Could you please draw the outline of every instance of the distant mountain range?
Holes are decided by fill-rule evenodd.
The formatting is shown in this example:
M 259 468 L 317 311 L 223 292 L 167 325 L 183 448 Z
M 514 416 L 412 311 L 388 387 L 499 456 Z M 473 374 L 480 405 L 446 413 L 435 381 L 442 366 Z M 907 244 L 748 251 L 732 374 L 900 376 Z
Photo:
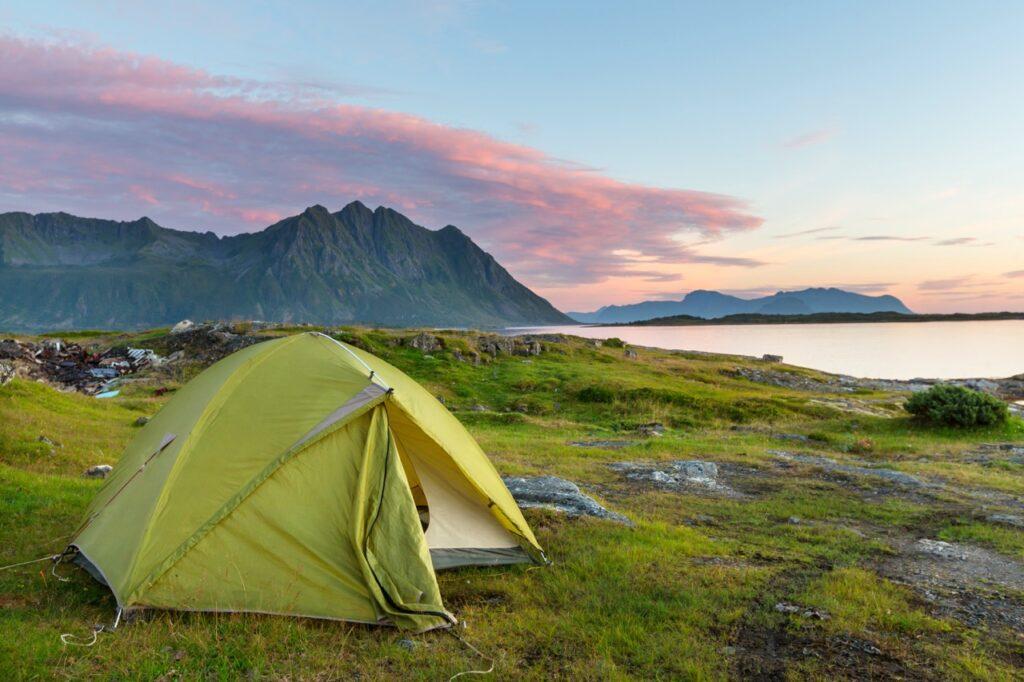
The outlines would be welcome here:
M 0 213 L 0 330 L 21 331 L 92 328 L 121 329 L 161 326 L 185 319 L 257 319 L 280 322 L 365 323 L 397 326 L 505 326 L 567 323 L 571 320 L 514 278 L 454 225 L 435 231 L 417 225 L 398 212 L 381 206 L 374 211 L 356 201 L 334 214 L 319 204 L 257 232 L 228 237 L 163 228 L 147 218 L 125 223 L 60 214 Z
M 890 295 L 870 296 L 833 288 L 809 288 L 800 291 L 778 292 L 772 295 L 753 299 L 744 299 L 714 291 L 698 290 L 691 292 L 679 301 L 646 301 L 634 304 L 605 306 L 593 312 L 568 312 L 569 316 L 578 322 L 589 323 L 625 323 L 679 315 L 710 319 L 740 314 L 785 315 L 800 315 L 818 313 L 867 313 L 882 312 L 913 313 L 897 298 Z

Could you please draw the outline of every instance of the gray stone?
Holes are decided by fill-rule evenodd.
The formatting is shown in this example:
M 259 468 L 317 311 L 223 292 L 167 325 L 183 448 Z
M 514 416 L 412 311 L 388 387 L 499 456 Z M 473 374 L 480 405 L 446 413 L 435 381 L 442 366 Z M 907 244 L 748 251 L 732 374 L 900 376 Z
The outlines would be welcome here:
M 794 525 L 799 525 L 802 521 L 799 517 L 795 516 L 791 516 L 787 519 L 787 523 Z
M 102 464 L 91 467 L 84 472 L 84 477 L 95 478 L 104 478 L 111 472 L 113 467 L 111 465 Z
M 134 426 L 139 427 L 145 426 L 149 421 L 149 417 L 145 416 L 139 416 L 133 423 Z
M 777 450 L 770 450 L 766 452 L 784 460 L 818 467 L 827 471 L 881 478 L 906 487 L 925 487 L 929 484 L 916 477 L 905 473 L 889 469 L 842 464 L 834 460 L 824 457 L 808 455 L 803 455 Z
M 762 361 L 770 363 L 779 363 L 783 362 L 783 356 L 779 355 L 767 354 L 762 355 Z
M 470 409 L 471 411 L 476 412 L 487 412 L 491 411 L 489 407 L 481 404 L 474 404 Z
M 673 462 L 672 467 L 677 474 L 689 481 L 693 482 L 714 484 L 717 480 L 718 474 L 718 469 L 716 464 L 708 461 L 691 460 Z
M 665 434 L 665 428 L 662 423 L 654 422 L 640 425 L 637 429 L 639 435 L 646 437 L 659 437 Z
M 636 351 L 631 349 L 624 350 L 624 355 L 627 359 L 634 360 L 638 359 L 638 355 Z
M 416 349 L 422 352 L 427 353 L 438 351 L 444 347 L 443 340 L 436 336 L 422 332 L 414 336 L 404 340 L 405 345 Z
M 184 319 L 173 326 L 170 331 L 171 334 L 180 334 L 192 330 L 196 326 L 195 323 L 188 319 Z
M 798 434 L 780 433 L 778 434 L 773 434 L 773 438 L 783 440 L 798 442 L 810 442 L 810 438 L 804 435 Z
M 0 362 L 0 386 L 4 385 L 14 378 L 15 374 L 15 369 L 12 363 Z
M 919 553 L 932 555 L 946 559 L 959 560 L 966 560 L 969 554 L 957 545 L 945 541 L 926 539 L 919 539 L 915 546 L 915 550 Z
M 635 441 L 615 440 L 596 440 L 594 441 L 571 441 L 567 444 L 573 447 L 607 449 L 622 449 L 633 445 Z
M 400 648 L 410 652 L 416 649 L 417 645 L 415 641 L 408 639 L 402 639 L 397 642 L 397 646 Z
M 540 476 L 536 477 L 503 477 L 504 482 L 520 507 L 526 508 L 535 507 L 554 509 L 572 516 L 591 516 L 632 526 L 633 522 L 623 515 L 607 510 L 592 498 L 582 493 L 577 485 L 567 480 L 553 476 Z
M 477 339 L 477 346 L 480 352 L 486 353 L 494 357 L 501 355 L 512 355 L 515 350 L 515 341 L 512 337 L 498 336 L 482 336 Z
M 1024 517 L 1010 514 L 993 514 L 988 516 L 986 520 L 993 523 L 999 523 L 1020 528 L 1024 528 Z

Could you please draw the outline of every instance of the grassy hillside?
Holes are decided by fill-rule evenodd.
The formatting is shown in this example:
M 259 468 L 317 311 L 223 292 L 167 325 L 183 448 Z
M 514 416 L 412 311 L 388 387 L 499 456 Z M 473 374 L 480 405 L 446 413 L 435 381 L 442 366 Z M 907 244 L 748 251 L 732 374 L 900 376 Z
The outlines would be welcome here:
M 819 372 L 733 357 L 638 349 L 633 359 L 620 348 L 569 337 L 547 342 L 540 356 L 485 356 L 479 365 L 457 359 L 472 354 L 475 334 L 441 332 L 445 349 L 427 354 L 399 342 L 413 333 L 351 328 L 337 336 L 378 354 L 430 387 L 469 428 L 503 474 L 562 476 L 637 524 L 633 527 L 532 508 L 526 513 L 553 565 L 463 569 L 439 574 L 444 602 L 467 626 L 460 634 L 495 661 L 495 679 L 810 678 L 1020 679 L 1024 662 L 1017 618 L 1024 619 L 1024 530 L 990 517 L 1021 515 L 1024 462 L 1011 456 L 1024 442 L 1022 421 L 983 431 L 938 430 L 913 423 L 899 408 L 905 396 L 863 389 L 841 393 Z M 419 635 L 353 624 L 253 615 L 153 613 L 100 637 L 94 648 L 63 647 L 58 636 L 66 631 L 86 637 L 92 624 L 110 621 L 115 606 L 109 593 L 76 568 L 61 567 L 71 581 L 57 582 L 44 563 L 0 573 L 0 666 L 7 678 L 228 679 L 445 679 L 460 671 L 489 665 L 444 631 Z M 81 478 L 86 466 L 115 462 L 140 416 L 154 414 L 202 364 L 184 364 L 135 376 L 116 399 L 100 400 L 17 379 L 0 388 L 0 565 L 59 551 L 100 482 Z M 628 460 L 658 468 L 678 459 L 716 462 L 721 486 L 665 488 L 628 478 L 607 465 Z M 168 340 L 160 330 L 135 337 L 90 331 L 79 340 L 100 345 L 127 341 L 163 350 Z M 967 557 L 942 559 L 914 549 L 921 538 L 953 542 Z M 801 388 L 783 388 L 747 380 L 737 368 L 786 374 Z M 870 474 L 873 468 L 914 476 L 922 485 L 905 486 Z M 637 428 L 652 421 L 665 425 L 664 436 L 642 437 Z

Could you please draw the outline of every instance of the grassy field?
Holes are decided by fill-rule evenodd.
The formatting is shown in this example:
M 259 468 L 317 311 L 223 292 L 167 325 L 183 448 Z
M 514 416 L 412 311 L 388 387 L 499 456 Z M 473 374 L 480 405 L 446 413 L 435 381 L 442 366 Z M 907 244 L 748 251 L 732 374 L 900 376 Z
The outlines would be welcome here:
M 562 476 L 636 523 L 634 527 L 531 508 L 526 515 L 553 563 L 549 566 L 454 570 L 438 575 L 446 604 L 466 626 L 459 634 L 495 661 L 495 679 L 746 679 L 905 678 L 916 679 L 1024 679 L 1024 640 L 1011 617 L 1024 611 L 1024 594 L 1016 581 L 1024 552 L 1024 530 L 988 519 L 995 513 L 1020 514 L 1013 502 L 1024 496 L 1024 464 L 999 457 L 978 458 L 983 443 L 1024 443 L 1024 422 L 981 431 L 942 430 L 916 424 L 900 411 L 904 395 L 863 390 L 839 394 L 825 390 L 828 378 L 813 371 L 734 357 L 639 349 L 634 360 L 620 347 L 571 338 L 546 343 L 540 356 L 500 356 L 475 365 L 455 358 L 470 351 L 474 335 L 445 331 L 445 350 L 427 354 L 398 342 L 412 333 L 352 328 L 337 336 L 377 353 L 432 389 L 469 428 L 503 474 Z M 57 582 L 44 563 L 0 573 L 0 667 L 6 679 L 103 678 L 124 679 L 445 679 L 461 671 L 490 665 L 446 632 L 419 634 L 342 623 L 267 616 L 153 613 L 101 636 L 93 648 L 63 647 L 60 633 L 88 636 L 91 625 L 111 621 L 115 605 L 109 593 L 76 568 L 61 567 L 71 581 Z M 0 565 L 59 552 L 100 482 L 81 477 L 88 465 L 116 462 L 139 416 L 154 414 L 201 365 L 187 363 L 136 375 L 115 399 L 101 400 L 18 379 L 0 388 Z M 1005 582 L 943 583 L 931 590 L 914 571 L 932 560 L 909 549 L 921 538 L 950 541 L 979 551 L 979 567 L 999 566 Z M 723 490 L 659 487 L 628 479 L 607 465 L 618 460 L 657 463 L 693 459 L 718 463 Z M 913 489 L 849 470 L 824 468 L 800 457 L 825 457 L 841 466 L 880 467 L 917 476 L 927 484 Z M 735 372 L 740 366 L 797 375 L 823 390 L 800 390 L 752 382 Z M 90 331 L 76 340 L 102 345 L 129 341 L 163 349 L 163 330 L 132 336 Z M 631 440 L 621 449 L 569 445 L 591 440 Z M 663 437 L 640 437 L 636 429 L 653 421 L 666 426 Z

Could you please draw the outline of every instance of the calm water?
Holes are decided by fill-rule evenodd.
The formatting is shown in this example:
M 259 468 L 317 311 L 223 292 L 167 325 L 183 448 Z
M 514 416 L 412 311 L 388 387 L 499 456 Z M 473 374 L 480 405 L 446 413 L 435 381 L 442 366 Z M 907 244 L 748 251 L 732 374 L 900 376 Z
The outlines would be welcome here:
M 1024 373 L 1024 320 L 1005 321 L 841 324 L 652 327 L 600 327 L 566 326 L 515 329 L 515 333 L 565 333 L 590 338 L 618 337 L 633 345 L 759 356 L 767 353 L 782 355 L 787 363 L 831 372 L 863 377 L 894 379 L 987 377 L 1001 378 Z

